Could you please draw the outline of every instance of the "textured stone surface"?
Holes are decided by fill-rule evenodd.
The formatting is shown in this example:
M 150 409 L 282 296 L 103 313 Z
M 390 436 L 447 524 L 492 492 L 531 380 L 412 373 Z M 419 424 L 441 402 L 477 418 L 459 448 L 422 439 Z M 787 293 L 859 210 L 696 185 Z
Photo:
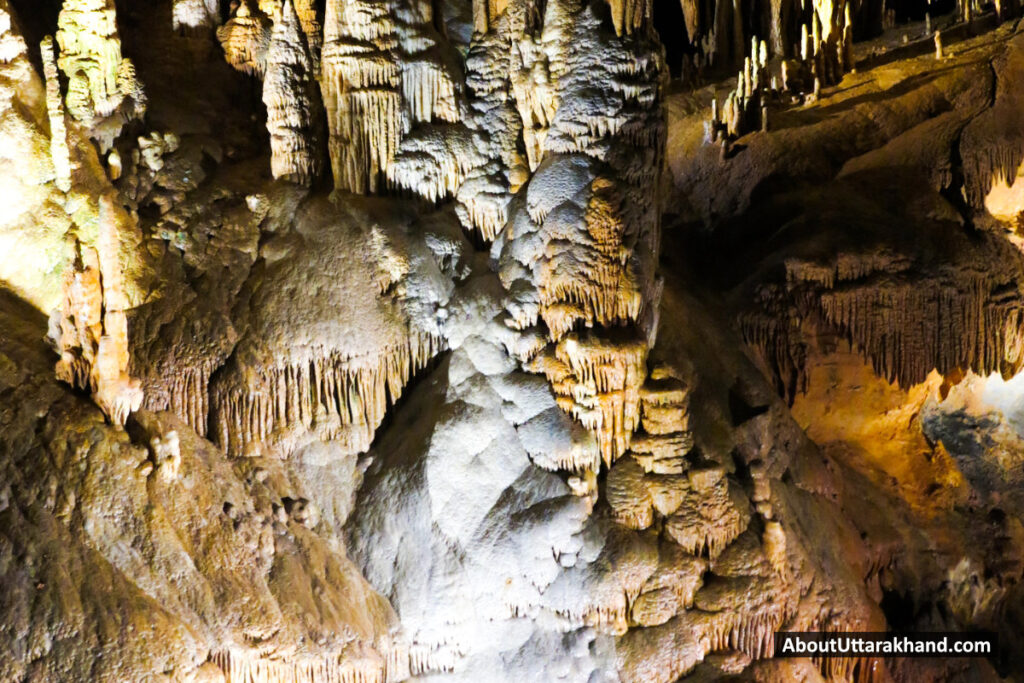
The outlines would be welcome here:
M 0 0 L 0 608 L 0 679 L 18 681 L 381 682 L 402 680 L 640 682 L 743 680 L 989 680 L 1019 672 L 1024 568 L 1024 412 L 1018 373 L 1024 363 L 1020 74 L 1024 44 L 1015 24 L 965 2 L 951 15 L 925 18 L 910 3 L 649 1 L 196 0 Z M 990 660 L 773 660 L 777 630 L 883 630 L 996 630 L 1005 646 Z

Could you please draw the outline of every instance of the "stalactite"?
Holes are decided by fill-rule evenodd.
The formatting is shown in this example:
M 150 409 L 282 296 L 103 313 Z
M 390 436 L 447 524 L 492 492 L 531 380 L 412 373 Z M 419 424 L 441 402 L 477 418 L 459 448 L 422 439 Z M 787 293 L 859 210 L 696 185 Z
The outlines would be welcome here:
M 558 404 L 597 436 L 599 448 L 606 465 L 610 465 L 628 449 L 629 440 L 639 423 L 639 391 L 646 374 L 647 341 L 622 330 L 613 330 L 606 335 L 588 334 L 582 337 L 576 334 L 569 335 L 558 343 L 553 354 L 539 356 L 533 365 L 536 370 L 546 374 L 555 392 Z
M 666 519 L 665 532 L 688 553 L 696 555 L 706 554 L 713 560 L 738 536 L 745 531 L 750 520 L 749 502 L 729 480 L 719 468 L 688 471 L 690 487 L 676 511 Z
M 397 151 L 402 128 L 401 68 L 393 52 L 397 39 L 393 18 L 389 15 L 387 3 L 380 0 L 359 0 L 347 3 L 336 0 L 329 0 L 326 11 L 321 84 L 330 130 L 329 146 L 336 190 L 344 190 L 362 194 L 377 191 Z
M 623 213 L 623 195 L 609 178 L 598 178 L 592 182 L 592 195 L 588 203 L 585 218 L 587 243 L 565 243 L 551 249 L 538 270 L 540 302 L 540 314 L 547 326 L 552 340 L 560 339 L 581 321 L 588 327 L 620 325 L 639 320 L 644 303 L 643 293 L 635 272 L 628 263 L 622 264 L 623 240 L 626 229 Z M 545 217 L 534 212 L 531 218 L 541 224 Z
M 61 357 L 56 366 L 57 378 L 71 385 L 91 392 L 96 403 L 115 424 L 123 425 L 130 413 L 140 407 L 144 395 L 139 382 L 128 375 L 129 358 L 126 311 L 128 306 L 124 291 L 119 250 L 118 227 L 111 199 L 105 197 L 100 200 L 98 237 L 95 247 L 79 244 L 78 260 L 65 271 L 64 295 L 57 344 Z
M 617 523 L 632 529 L 641 530 L 650 527 L 654 520 L 653 504 L 644 482 L 644 472 L 633 458 L 625 457 L 617 461 L 609 471 L 606 483 L 606 498 L 612 511 L 612 517 Z
M 443 121 L 454 122 L 459 120 L 458 95 L 456 84 L 440 63 L 432 59 L 421 58 L 413 61 L 403 60 L 401 67 L 401 90 L 409 121 L 413 123 L 420 122 Z
M 50 130 L 50 153 L 56 176 L 56 185 L 63 192 L 68 192 L 71 187 L 71 174 L 70 155 L 67 138 L 64 104 L 60 89 L 57 65 L 55 61 L 53 39 L 48 36 L 43 39 L 40 48 L 46 85 L 46 99 Z
M 219 10 L 219 0 L 174 0 L 172 14 L 172 22 L 174 30 L 183 33 L 191 33 L 203 30 L 209 30 L 220 23 Z
M 312 64 L 312 72 L 315 76 L 320 74 L 320 67 L 323 37 L 323 28 L 318 17 L 316 0 L 294 0 L 294 8 L 299 20 L 307 45 Z
M 470 170 L 479 159 L 479 155 L 468 136 L 468 132 L 463 126 L 430 126 L 421 132 L 416 130 L 402 140 L 401 147 L 388 171 L 388 179 L 392 185 L 412 191 L 432 203 L 455 195 L 463 184 Z
M 718 613 L 710 622 L 705 622 L 708 626 L 704 631 L 703 636 L 707 641 L 709 651 L 722 651 L 732 649 L 742 652 L 754 660 L 764 659 L 772 656 L 774 652 L 774 636 L 784 622 L 792 614 L 785 601 L 771 601 L 754 610 Z
M 302 184 L 308 184 L 316 180 L 321 171 L 321 146 L 319 124 L 319 106 L 308 48 L 302 36 L 298 18 L 290 0 L 285 0 L 279 20 L 274 24 L 266 59 L 266 73 L 263 86 L 263 101 L 267 108 L 267 126 L 270 136 L 272 154 L 271 169 L 275 178 L 283 178 Z
M 978 134 L 971 135 L 970 140 L 963 143 L 961 153 L 964 157 L 964 191 L 968 200 L 972 206 L 983 207 L 985 198 L 995 182 L 1003 182 L 1009 185 L 1014 182 L 1024 160 L 1024 146 L 1020 143 L 1019 132 L 1014 129 L 1012 138 L 999 131 L 986 130 L 982 127 Z
M 96 119 L 112 115 L 128 98 L 132 107 L 124 113 L 135 118 L 141 116 L 145 106 L 141 86 L 134 75 L 134 68 L 128 60 L 122 57 L 120 39 L 117 32 L 116 13 L 113 0 L 66 0 L 59 16 L 56 39 L 60 47 L 59 67 L 68 79 L 67 106 L 69 113 L 80 122 L 90 126 Z
M 217 37 L 222 47 L 227 61 L 232 67 L 250 75 L 262 76 L 266 70 L 266 60 L 272 32 L 273 22 L 264 14 L 251 8 L 249 0 L 242 0 L 233 17 L 217 30 Z
M 181 418 L 200 436 L 206 436 L 210 407 L 210 377 L 218 364 L 210 361 L 191 363 L 176 360 L 172 367 L 167 368 L 156 381 L 150 381 L 145 386 L 145 398 L 141 407 L 152 412 L 167 410 Z
M 351 358 L 333 353 L 311 358 L 308 362 L 269 368 L 263 377 L 252 379 L 258 384 L 216 389 L 212 398 L 214 434 L 220 445 L 231 453 L 244 454 L 246 444 L 263 442 L 290 428 L 316 426 L 325 439 L 346 439 L 351 448 L 362 452 L 368 448 L 377 427 L 386 414 L 389 402 L 397 400 L 409 379 L 441 350 L 441 339 L 425 334 L 412 334 L 408 344 L 385 349 L 376 357 Z
M 558 108 L 557 93 L 549 75 L 549 59 L 541 44 L 530 36 L 525 36 L 516 44 L 518 61 L 512 69 L 510 84 L 522 125 L 522 134 L 530 170 L 535 172 L 544 155 L 544 143 L 548 130 Z

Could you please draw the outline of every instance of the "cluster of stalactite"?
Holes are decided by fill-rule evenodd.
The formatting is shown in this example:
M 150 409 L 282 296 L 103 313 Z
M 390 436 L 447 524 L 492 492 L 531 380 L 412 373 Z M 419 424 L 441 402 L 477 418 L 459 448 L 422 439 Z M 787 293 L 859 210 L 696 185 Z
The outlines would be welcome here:
M 274 657 L 236 648 L 220 650 L 211 654 L 207 667 L 212 665 L 227 683 L 390 683 L 407 680 L 411 676 L 452 671 L 460 653 L 447 646 L 434 646 L 398 641 L 380 642 L 372 649 L 363 645 L 352 647 L 339 654 Z
M 598 437 L 599 450 L 607 466 L 627 450 L 630 436 L 639 424 L 640 389 L 646 375 L 646 361 L 648 350 L 646 339 L 626 336 L 589 333 L 582 336 L 573 333 L 563 338 L 554 346 L 537 355 L 527 367 L 544 373 L 551 383 L 559 405 Z
M 63 302 L 60 309 L 59 328 L 55 341 L 60 357 L 55 370 L 58 379 L 91 393 L 95 402 L 115 424 L 123 425 L 130 413 L 140 407 L 144 395 L 139 382 L 128 375 L 129 355 L 126 312 L 129 307 L 124 291 L 119 249 L 118 227 L 112 202 L 106 197 L 100 200 L 98 237 L 94 246 L 78 243 L 76 259 L 65 271 Z
M 409 173 L 407 167 L 394 165 L 403 138 L 420 125 L 434 122 L 451 124 L 460 121 L 461 81 L 456 77 L 453 56 L 433 25 L 433 9 L 429 4 L 374 1 L 347 3 L 328 1 L 325 19 L 321 83 L 330 132 L 329 147 L 336 189 L 360 193 L 375 192 L 390 184 L 409 189 L 433 200 L 452 193 L 460 178 L 457 159 L 440 149 L 439 167 L 432 174 Z
M 878 375 L 905 388 L 923 381 L 934 368 L 943 373 L 970 368 L 981 375 L 1000 371 L 1005 377 L 1014 376 L 1024 365 L 1024 310 L 1019 293 L 997 274 L 959 272 L 924 283 L 908 274 L 876 271 L 867 266 L 846 271 L 833 267 L 813 268 L 794 263 L 789 266 L 790 283 L 784 287 L 771 285 L 760 288 L 759 310 L 744 312 L 739 321 L 745 340 L 757 349 L 777 379 L 780 393 L 791 398 L 806 387 L 805 371 L 807 335 L 831 331 L 846 339 L 867 358 Z M 974 334 L 964 335 L 962 330 L 976 330 Z
M 456 75 L 456 61 L 433 26 L 433 8 L 421 3 L 373 0 L 350 3 L 329 1 L 322 26 L 312 0 L 264 0 L 257 5 L 245 0 L 217 33 L 228 62 L 238 69 L 262 79 L 274 160 L 271 167 L 275 177 L 304 181 L 315 179 L 326 142 L 335 189 L 363 194 L 377 192 L 388 186 L 406 188 L 432 200 L 453 194 L 460 185 L 468 162 L 466 145 L 455 151 L 445 139 L 413 135 L 404 159 L 398 160 L 402 140 L 423 123 L 455 124 L 461 120 L 461 84 Z M 326 113 L 327 136 L 321 135 L 322 110 Z
M 604 32 L 598 16 L 567 3 L 548 3 L 541 28 L 510 12 L 489 24 L 494 32 L 508 31 L 521 59 L 518 73 L 495 91 L 513 95 L 504 116 L 533 127 L 523 162 L 534 172 L 528 184 L 508 205 L 508 228 L 499 238 L 501 277 L 510 294 L 509 325 L 544 342 L 525 346 L 519 357 L 548 377 L 563 408 L 596 434 L 604 462 L 610 465 L 627 450 L 630 437 L 639 425 L 640 389 L 646 378 L 646 359 L 659 285 L 653 274 L 660 228 L 657 190 L 665 131 L 660 106 L 664 74 L 660 51 L 646 23 L 623 29 L 631 38 L 596 38 Z M 605 55 L 595 74 L 595 63 L 571 45 L 591 43 Z M 597 79 L 610 84 L 612 95 L 603 97 L 590 86 Z
M 423 368 L 442 349 L 443 341 L 431 335 L 411 333 L 408 342 L 392 348 L 384 348 L 373 357 L 352 358 L 327 351 L 306 361 L 267 368 L 263 375 L 239 386 L 231 384 L 212 387 L 212 437 L 231 454 L 240 455 L 251 453 L 251 447 L 276 439 L 287 453 L 289 431 L 314 429 L 322 439 L 340 439 L 352 452 L 363 452 L 369 447 L 376 429 L 384 418 L 390 403 L 394 402 L 415 372 Z
M 240 651 L 225 650 L 214 654 L 210 659 L 219 669 L 226 683 L 387 683 L 404 679 L 403 672 L 387 666 L 388 660 L 379 656 L 360 657 L 347 655 L 337 656 L 275 659 L 250 655 Z
M 117 26 L 114 0 L 66 0 L 59 15 L 56 39 L 61 50 L 57 64 L 67 79 L 66 103 L 68 112 L 77 120 L 88 126 L 119 111 L 126 117 L 140 117 L 144 111 L 146 100 L 132 62 L 123 56 Z
M 206 436 L 210 408 L 209 395 L 210 379 L 218 363 L 211 360 L 206 360 L 191 364 L 181 362 L 160 375 L 159 379 L 145 385 L 145 398 L 142 405 L 146 410 L 155 411 L 168 410 L 180 417 L 200 436 Z
M 402 127 L 401 68 L 395 49 L 399 40 L 388 3 L 380 0 L 350 3 L 332 2 L 327 6 L 322 64 L 322 83 L 330 133 L 329 148 L 336 188 L 364 194 L 378 190 L 397 150 Z

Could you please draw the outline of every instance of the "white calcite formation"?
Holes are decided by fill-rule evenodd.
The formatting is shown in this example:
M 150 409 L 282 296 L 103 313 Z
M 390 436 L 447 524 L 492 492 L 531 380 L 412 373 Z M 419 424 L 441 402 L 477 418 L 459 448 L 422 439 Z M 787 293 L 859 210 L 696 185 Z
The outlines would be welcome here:
M 500 256 L 501 277 L 512 298 L 509 324 L 525 333 L 546 337 L 546 348 L 528 347 L 521 357 L 535 370 L 547 375 L 564 408 L 597 433 L 604 461 L 609 464 L 626 451 L 631 434 L 639 425 L 639 390 L 646 376 L 646 355 L 654 321 L 646 307 L 656 305 L 658 288 L 652 271 L 660 228 L 656 193 L 664 129 L 658 111 L 661 83 L 659 55 L 641 41 L 633 51 L 615 40 L 602 43 L 616 96 L 609 99 L 587 87 L 591 76 L 578 54 L 555 42 L 550 73 L 559 79 L 556 100 L 561 103 L 553 115 L 542 146 L 545 157 L 523 191 L 512 201 L 508 226 L 493 249 Z M 599 23 L 589 8 L 557 13 L 553 3 L 548 10 L 561 21 L 560 41 L 593 40 Z

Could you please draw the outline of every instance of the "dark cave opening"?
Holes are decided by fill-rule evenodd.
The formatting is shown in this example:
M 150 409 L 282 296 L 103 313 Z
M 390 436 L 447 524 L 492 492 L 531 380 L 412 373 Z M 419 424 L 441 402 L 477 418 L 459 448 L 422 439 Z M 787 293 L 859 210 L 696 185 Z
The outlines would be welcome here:
M 661 42 L 665 48 L 666 62 L 672 78 L 679 78 L 682 74 L 683 57 L 694 52 L 687 30 L 680 0 L 653 0 L 653 24 Z
M 885 4 L 887 8 L 895 11 L 895 19 L 898 24 L 913 21 L 923 21 L 926 14 L 930 14 L 933 19 L 952 12 L 956 9 L 956 0 L 894 0 Z

